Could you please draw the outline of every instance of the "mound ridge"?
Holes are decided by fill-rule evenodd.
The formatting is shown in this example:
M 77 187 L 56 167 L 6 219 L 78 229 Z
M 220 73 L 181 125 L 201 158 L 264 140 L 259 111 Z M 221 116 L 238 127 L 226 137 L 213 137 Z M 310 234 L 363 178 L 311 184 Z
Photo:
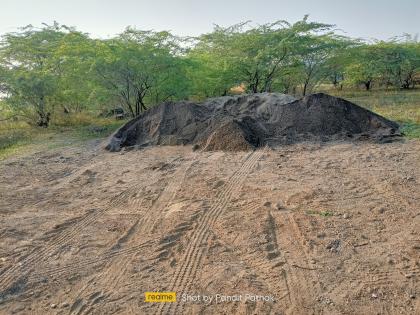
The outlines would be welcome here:
M 187 102 L 165 102 L 146 111 L 123 126 L 112 135 L 106 149 L 110 151 L 119 151 L 122 147 L 137 146 L 142 147 L 152 145 L 176 145 L 195 144 L 206 150 L 218 150 L 237 151 L 248 150 L 265 144 L 274 145 L 288 144 L 300 141 L 316 140 L 321 141 L 345 139 L 369 139 L 382 142 L 388 142 L 401 135 L 398 130 L 398 124 L 346 100 L 321 93 L 309 95 L 298 100 L 291 96 L 277 93 L 261 93 L 247 95 L 231 96 L 209 99 L 201 103 Z

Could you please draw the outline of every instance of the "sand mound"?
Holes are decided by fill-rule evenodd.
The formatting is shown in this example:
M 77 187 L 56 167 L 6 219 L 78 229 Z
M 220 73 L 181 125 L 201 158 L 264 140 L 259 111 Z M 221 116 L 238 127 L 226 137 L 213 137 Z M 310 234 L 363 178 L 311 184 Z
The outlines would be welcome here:
M 112 137 L 106 148 L 111 151 L 119 151 L 122 147 L 131 146 L 196 144 L 206 150 L 226 150 L 230 151 L 247 150 L 266 144 L 275 145 L 310 140 L 319 140 L 323 141 L 354 138 L 359 139 L 371 139 L 383 142 L 387 142 L 400 135 L 397 124 L 348 101 L 321 93 L 308 96 L 298 100 L 288 95 L 273 93 L 262 93 L 258 94 L 213 98 L 202 103 L 184 102 L 169 102 L 163 103 L 143 113 L 119 129 Z

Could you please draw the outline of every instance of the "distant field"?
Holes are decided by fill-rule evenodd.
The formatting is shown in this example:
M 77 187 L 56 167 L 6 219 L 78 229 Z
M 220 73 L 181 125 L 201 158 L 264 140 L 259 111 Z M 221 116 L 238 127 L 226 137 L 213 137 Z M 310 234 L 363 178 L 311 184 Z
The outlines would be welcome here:
M 50 128 L 46 129 L 32 126 L 22 121 L 12 121 L 0 122 L 0 159 L 16 154 L 22 151 L 41 146 L 46 147 L 65 145 L 72 142 L 107 136 L 124 122 L 111 119 L 98 118 L 88 114 L 71 114 L 69 115 L 55 118 Z M 407 91 L 393 90 L 380 90 L 366 91 L 350 90 L 339 91 L 332 89 L 326 89 L 321 91 L 344 98 L 371 110 L 389 119 L 396 121 L 401 124 L 403 131 L 408 139 L 420 138 L 420 89 Z

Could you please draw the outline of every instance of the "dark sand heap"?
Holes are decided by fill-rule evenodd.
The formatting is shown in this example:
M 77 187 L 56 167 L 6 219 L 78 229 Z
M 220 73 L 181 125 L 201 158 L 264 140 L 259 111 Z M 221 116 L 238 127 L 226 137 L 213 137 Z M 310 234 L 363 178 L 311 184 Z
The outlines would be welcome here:
M 248 150 L 266 144 L 273 145 L 290 144 L 295 142 L 312 140 L 321 141 L 347 139 L 369 139 L 381 142 L 388 142 L 400 136 L 399 127 L 397 123 L 390 121 L 374 113 L 348 101 L 321 93 L 308 96 L 298 100 L 288 95 L 273 93 L 258 94 L 223 97 L 210 99 L 202 103 L 196 103 L 183 101 L 163 103 L 146 111 L 120 128 L 111 138 L 106 148 L 111 151 L 119 151 L 123 147 L 157 145 L 177 145 L 194 144 L 205 150 L 220 150 L 235 151 Z

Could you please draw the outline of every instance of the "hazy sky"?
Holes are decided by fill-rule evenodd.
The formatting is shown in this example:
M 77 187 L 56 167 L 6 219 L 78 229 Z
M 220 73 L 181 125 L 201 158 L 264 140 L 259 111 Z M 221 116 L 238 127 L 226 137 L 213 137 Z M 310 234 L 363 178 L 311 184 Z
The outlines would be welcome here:
M 197 35 L 211 30 L 214 24 L 225 26 L 231 25 L 242 21 L 251 20 L 257 23 L 264 23 L 282 19 L 292 22 L 300 19 L 306 14 L 310 14 L 310 19 L 326 23 L 336 24 L 337 28 L 344 30 L 348 36 L 356 37 L 385 39 L 405 33 L 416 34 L 420 33 L 420 0 L 294 0 L 290 1 L 282 0 L 205 0 L 66 0 L 0 0 L 0 34 L 13 31 L 18 27 L 30 24 L 38 26 L 43 22 L 50 24 L 55 20 L 62 24 L 74 26 L 79 30 L 89 33 L 96 37 L 105 37 L 112 36 L 123 31 L 126 26 L 130 25 L 141 29 L 170 30 L 179 35 Z

